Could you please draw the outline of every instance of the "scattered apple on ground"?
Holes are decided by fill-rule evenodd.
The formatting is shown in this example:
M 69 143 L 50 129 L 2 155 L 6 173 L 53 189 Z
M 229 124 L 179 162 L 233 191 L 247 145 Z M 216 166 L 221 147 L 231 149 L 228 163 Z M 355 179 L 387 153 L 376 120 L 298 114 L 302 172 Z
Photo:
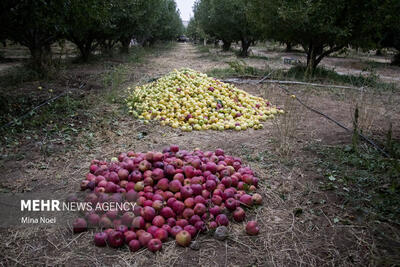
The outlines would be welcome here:
M 191 152 L 179 149 L 175 144 L 159 152 L 138 153 L 131 151 L 121 154 L 110 162 L 93 160 L 85 179 L 81 184 L 81 190 L 89 191 L 84 201 L 95 203 L 113 202 L 118 203 L 129 202 L 136 205 L 130 210 L 121 211 L 113 210 L 98 213 L 90 212 L 86 213 L 85 218 L 77 218 L 72 225 L 74 233 L 86 231 L 88 227 L 103 229 L 94 235 L 94 244 L 99 247 L 108 246 L 116 248 L 127 245 L 132 252 L 136 251 L 143 247 L 155 252 L 162 249 L 162 242 L 167 241 L 170 237 L 175 239 L 178 245 L 186 247 L 199 233 L 209 230 L 216 230 L 226 229 L 231 220 L 242 223 L 246 218 L 246 209 L 262 203 L 262 196 L 254 191 L 258 188 L 258 179 L 249 167 L 243 166 L 240 158 L 226 155 L 221 148 L 214 151 L 204 151 L 197 149 Z M 249 221 L 246 226 L 246 232 L 250 235 L 258 235 L 259 227 L 255 221 Z M 88 186 L 92 181 L 94 186 Z

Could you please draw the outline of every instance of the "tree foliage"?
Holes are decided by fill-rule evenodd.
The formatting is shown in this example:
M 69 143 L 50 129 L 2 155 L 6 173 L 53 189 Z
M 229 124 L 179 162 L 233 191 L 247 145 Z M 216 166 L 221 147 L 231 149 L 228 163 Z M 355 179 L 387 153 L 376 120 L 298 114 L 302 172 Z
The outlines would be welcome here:
M 258 22 L 262 28 L 265 37 L 272 38 L 279 41 L 300 44 L 304 49 L 307 55 L 307 74 L 312 75 L 318 65 L 324 57 L 349 45 L 360 47 L 369 47 L 373 44 L 374 34 L 374 25 L 370 24 L 370 19 L 375 13 L 378 1 L 346 0 L 317 0 L 313 1 L 303 0 L 251 0 L 254 20 Z
M 59 0 L 42 0 L 38 1 L 22 0 L 18 1 L 12 0 L 2 0 L 0 6 L 1 11 L 0 18 L 0 39 L 8 39 L 27 47 L 30 51 L 32 59 L 30 64 L 35 70 L 44 71 L 50 63 L 51 59 L 51 51 L 50 46 L 62 36 L 62 30 L 59 23 L 61 18 L 63 1 Z
M 400 1 L 394 0 L 385 0 L 379 9 L 378 16 L 381 26 L 379 30 L 380 38 L 378 38 L 378 46 L 383 47 L 391 47 L 396 49 L 397 53 L 394 57 L 392 63 L 400 66 L 400 21 L 399 17 L 400 11 Z
M 142 43 L 152 44 L 158 40 L 173 40 L 183 31 L 183 26 L 174 0 L 35 0 L 1 0 L 0 5 L 0 41 L 9 39 L 29 48 L 34 68 L 42 72 L 51 61 L 51 45 L 57 41 L 67 39 L 77 46 L 82 60 L 87 61 L 94 50 L 100 45 L 104 51 L 110 51 L 117 43 L 121 43 L 122 51 L 127 52 L 132 39 L 136 39 Z
M 258 39 L 260 35 L 260 30 L 258 26 L 251 17 L 250 10 L 250 4 L 248 0 L 199 0 L 194 7 L 194 15 L 200 26 L 205 33 L 219 40 L 223 40 L 223 49 L 228 50 L 232 42 L 239 41 L 241 42 L 241 56 L 248 56 L 248 49 L 252 43 Z

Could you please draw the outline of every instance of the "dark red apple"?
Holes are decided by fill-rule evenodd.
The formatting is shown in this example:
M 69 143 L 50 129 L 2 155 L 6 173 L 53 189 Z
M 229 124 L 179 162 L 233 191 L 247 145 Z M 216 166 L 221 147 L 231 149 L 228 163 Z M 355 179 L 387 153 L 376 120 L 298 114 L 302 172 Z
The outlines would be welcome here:
M 260 229 L 259 228 L 257 222 L 253 221 L 249 221 L 246 226 L 246 233 L 249 235 L 256 235 L 258 234 Z
M 232 211 L 235 210 L 238 205 L 237 206 L 237 202 L 234 198 L 230 197 L 232 198 L 228 198 L 225 202 L 225 206 L 229 209 L 228 210 Z
M 229 222 L 229 221 L 226 215 L 224 214 L 220 214 L 216 216 L 216 222 L 219 224 L 217 225 L 228 226 Z
M 192 216 L 194 215 L 194 210 L 190 208 L 185 208 L 182 214 L 183 218 L 188 219 Z
M 240 202 L 247 206 L 252 206 L 253 203 L 252 196 L 248 195 L 249 194 L 245 194 L 240 197 Z
M 158 227 L 163 227 L 161 226 L 165 223 L 165 219 L 162 216 L 158 215 L 154 217 L 152 221 L 152 224 Z
M 135 217 L 132 222 L 132 228 L 137 229 L 143 229 L 145 226 L 145 221 L 143 217 L 139 216 L 137 217 Z
M 193 196 L 193 191 L 190 186 L 186 185 L 182 187 L 181 188 L 180 190 L 182 198 L 185 199 Z
M 162 246 L 162 242 L 158 239 L 154 238 L 156 239 L 152 239 L 148 242 L 147 247 L 151 252 L 155 252 L 161 250 Z
M 169 190 L 175 193 L 179 191 L 180 191 L 180 190 L 182 186 L 181 182 L 178 180 L 171 180 L 173 181 L 169 182 Z
M 245 212 L 241 207 L 237 207 L 235 211 L 233 212 L 233 216 L 234 220 L 238 222 L 242 222 L 245 218 Z
M 219 206 L 215 206 L 209 209 L 210 214 L 214 215 L 215 216 L 219 215 L 221 212 L 221 208 Z
M 87 230 L 87 223 L 85 219 L 81 218 L 77 218 L 73 223 L 73 232 L 75 233 L 79 233 L 83 232 Z
M 135 239 L 131 240 L 129 243 L 129 247 L 130 251 L 134 252 L 138 251 L 141 247 L 140 241 Z
M 96 233 L 94 236 L 94 242 L 96 246 L 102 247 L 107 245 L 107 239 L 108 237 L 106 233 L 104 232 L 99 232 L 101 233 Z
M 192 238 L 194 238 L 196 235 L 197 231 L 196 227 L 195 227 L 192 225 L 188 225 L 184 227 L 184 230 L 189 232 Z
M 186 206 L 188 208 L 193 208 L 195 204 L 195 202 L 193 198 L 190 197 L 184 200 L 185 207 Z
M 165 229 L 161 228 L 157 229 L 154 235 L 154 237 L 164 242 L 165 241 L 168 239 L 168 233 Z
M 184 203 L 178 200 L 177 200 L 172 203 L 172 208 L 175 213 L 175 214 L 180 215 L 183 211 L 185 208 L 185 207 Z
M 118 176 L 119 180 L 127 180 L 129 175 L 129 171 L 125 169 L 121 168 L 118 172 Z
M 112 221 L 105 215 L 104 215 L 100 218 L 99 223 L 100 228 L 104 229 L 107 228 L 111 228 L 113 225 Z
M 171 236 L 173 236 L 175 238 L 177 234 L 183 230 L 184 229 L 180 226 L 175 225 L 175 226 L 172 227 L 170 232 Z
M 151 222 L 155 216 L 156 214 L 156 212 L 154 208 L 150 206 L 147 206 L 143 208 L 141 216 L 146 220 L 144 221 L 148 221 Z
M 145 232 L 141 234 L 138 239 L 139 239 L 141 245 L 143 246 L 147 246 L 148 242 L 152 239 L 153 239 L 153 238 L 152 234 L 148 233 L 149 232 Z
M 172 227 L 175 226 L 176 222 L 176 219 L 172 217 L 171 217 L 167 219 L 167 224 Z
M 89 214 L 87 218 L 88 226 L 91 227 L 95 227 L 99 224 L 100 218 L 100 216 L 99 215 L 95 213 L 90 213 L 92 214 Z
M 176 221 L 176 225 L 177 225 L 183 228 L 187 225 L 188 225 L 188 221 L 185 219 L 180 219 Z
M 203 214 L 207 211 L 206 206 L 202 203 L 197 203 L 194 208 L 194 213 L 201 216 Z
M 113 230 L 115 231 L 110 231 L 110 234 L 109 232 L 108 237 L 107 242 L 109 246 L 116 248 L 121 247 L 124 243 L 124 235 L 119 231 L 117 231 Z
M 138 238 L 137 237 L 137 236 L 135 232 L 133 231 L 129 231 L 131 230 L 124 232 L 124 239 L 126 244 L 129 244 L 130 241 Z

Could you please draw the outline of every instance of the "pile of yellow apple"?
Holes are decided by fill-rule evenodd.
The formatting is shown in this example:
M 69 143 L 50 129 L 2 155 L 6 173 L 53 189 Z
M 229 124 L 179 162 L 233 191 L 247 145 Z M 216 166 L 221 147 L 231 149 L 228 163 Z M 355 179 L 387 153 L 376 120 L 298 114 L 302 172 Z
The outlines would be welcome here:
M 237 88 L 231 84 L 222 82 L 205 74 L 189 69 L 175 70 L 153 82 L 134 88 L 128 88 L 129 92 L 127 102 L 130 113 L 147 123 L 151 120 L 159 120 L 162 125 L 168 125 L 174 128 L 180 128 L 184 131 L 201 130 L 206 130 L 210 129 L 217 130 L 233 129 L 238 131 L 250 128 L 257 129 L 263 128 L 262 122 L 268 119 L 274 118 L 274 114 L 283 113 L 284 111 L 271 105 L 268 100 L 251 95 L 244 91 Z

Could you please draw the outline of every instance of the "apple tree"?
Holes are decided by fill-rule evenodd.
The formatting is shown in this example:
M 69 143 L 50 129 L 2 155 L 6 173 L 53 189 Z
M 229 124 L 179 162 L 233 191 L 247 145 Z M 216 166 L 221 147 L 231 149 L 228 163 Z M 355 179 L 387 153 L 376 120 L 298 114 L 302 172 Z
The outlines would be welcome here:
M 30 64 L 33 69 L 41 73 L 46 72 L 51 63 L 51 45 L 57 41 L 62 36 L 62 29 L 60 23 L 62 17 L 63 1 L 59 0 L 43 0 L 39 1 L 21 0 L 2 0 L 0 4 L 0 27 L 2 39 L 8 39 L 27 47 L 31 55 L 31 60 Z
M 263 30 L 265 37 L 275 39 L 279 41 L 300 44 L 303 48 L 307 55 L 307 64 L 306 75 L 312 76 L 316 68 L 323 58 L 347 46 L 351 45 L 365 48 L 371 46 L 374 37 L 373 28 L 369 20 L 374 16 L 378 0 L 361 1 L 363 0 L 317 0 L 313 1 L 301 0 L 250 0 L 252 5 L 253 19 L 259 23 Z

